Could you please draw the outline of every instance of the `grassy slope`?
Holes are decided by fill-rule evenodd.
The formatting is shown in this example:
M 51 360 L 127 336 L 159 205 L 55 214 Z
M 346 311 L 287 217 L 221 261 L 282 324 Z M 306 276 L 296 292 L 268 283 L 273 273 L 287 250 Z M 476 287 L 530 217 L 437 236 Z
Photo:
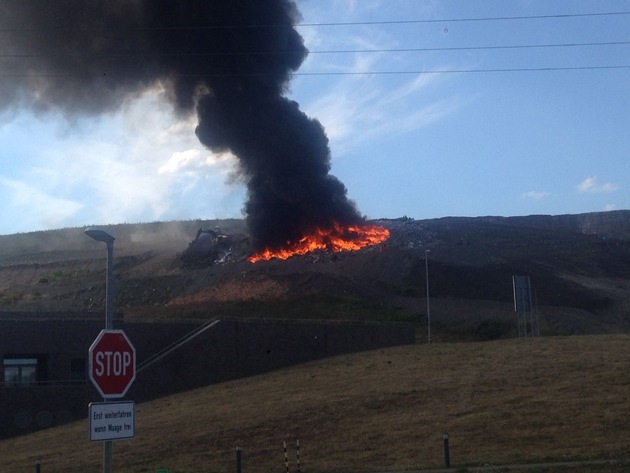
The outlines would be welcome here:
M 442 432 L 450 432 L 452 465 L 496 464 L 576 459 L 622 458 L 628 455 L 630 435 L 630 335 L 553 338 L 477 343 L 418 345 L 339 357 L 259 376 L 200 389 L 137 406 L 136 439 L 114 443 L 114 470 L 118 473 L 151 472 L 160 467 L 168 467 L 171 473 L 234 472 L 234 448 L 242 446 L 245 473 L 284 471 L 282 441 L 300 439 L 303 472 L 391 471 L 442 466 Z M 85 473 L 101 471 L 101 444 L 87 442 L 86 420 L 0 443 L 0 469 L 17 473 L 33 471 L 35 459 L 41 459 L 43 472 Z M 579 472 L 624 470 L 585 468 Z

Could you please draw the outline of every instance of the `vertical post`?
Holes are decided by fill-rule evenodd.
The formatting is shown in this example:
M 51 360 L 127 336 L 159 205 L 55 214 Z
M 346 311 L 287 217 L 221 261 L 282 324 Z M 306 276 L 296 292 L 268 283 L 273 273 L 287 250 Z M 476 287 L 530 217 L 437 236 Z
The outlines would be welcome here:
M 428 260 L 428 254 L 430 251 L 428 248 L 425 252 L 425 264 L 426 294 L 427 316 L 427 343 L 431 345 L 431 328 L 430 307 L 429 281 Z
M 35 473 L 41 473 L 41 464 L 39 459 L 37 459 L 35 463 Z
M 106 273 L 106 292 L 105 325 L 105 329 L 109 330 L 113 329 L 114 299 L 113 257 L 113 246 L 115 237 L 103 230 L 92 228 L 88 228 L 84 230 L 85 234 L 94 240 L 106 243 L 107 248 Z M 103 450 L 103 473 L 112 473 L 112 440 L 104 441 Z M 103 401 L 107 402 L 108 399 L 104 398 Z
M 301 473 L 300 464 L 300 448 L 299 439 L 297 439 L 296 442 L 296 460 L 297 466 L 296 464 L 297 472 L 297 473 Z
M 114 288 L 113 265 L 113 241 L 107 241 L 107 258 L 106 281 L 106 312 L 105 329 L 114 329 Z M 112 463 L 113 441 L 109 440 L 104 442 L 103 449 L 103 473 L 112 473 Z M 107 402 L 108 399 L 104 398 L 103 401 Z
M 450 460 L 449 441 L 449 437 L 448 433 L 444 433 L 443 436 L 443 440 L 444 460 L 445 466 L 446 468 L 450 468 Z
M 103 473 L 112 473 L 112 451 L 113 441 L 105 441 L 103 447 Z M 106 401 L 106 399 L 103 400 Z
M 238 445 L 236 448 L 236 473 L 242 473 L 242 454 L 241 449 Z
M 106 282 L 106 318 L 105 329 L 114 329 L 114 287 L 113 264 L 113 241 L 107 241 L 107 259 Z
M 517 318 L 518 337 L 521 338 L 522 334 L 521 325 L 521 317 L 519 303 L 519 297 L 517 293 L 517 276 L 513 274 L 513 290 L 514 308 Z
M 287 446 L 286 441 L 283 441 L 284 452 L 285 462 L 286 473 L 289 473 L 289 463 L 287 450 Z

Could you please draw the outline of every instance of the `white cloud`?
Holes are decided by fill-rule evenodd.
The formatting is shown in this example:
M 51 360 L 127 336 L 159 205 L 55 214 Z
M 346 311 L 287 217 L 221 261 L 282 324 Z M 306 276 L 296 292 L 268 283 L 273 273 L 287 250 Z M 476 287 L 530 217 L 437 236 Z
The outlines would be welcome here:
M 583 181 L 576 187 L 579 192 L 590 193 L 607 193 L 616 191 L 618 189 L 618 185 L 612 183 L 608 183 L 600 184 L 596 176 L 592 176 L 587 178 Z
M 548 196 L 549 194 L 548 192 L 544 191 L 529 191 L 522 194 L 522 197 L 534 200 L 540 200 Z
M 229 153 L 211 153 L 203 156 L 200 149 L 191 149 L 181 152 L 174 152 L 167 162 L 158 168 L 157 174 L 195 174 L 199 173 L 201 169 L 215 167 L 218 173 L 226 173 L 227 167 L 232 168 L 235 163 L 236 157 Z
M 73 200 L 56 197 L 40 188 L 18 180 L 5 178 L 0 176 L 0 187 L 3 198 L 4 218 L 14 218 L 13 225 L 20 225 L 14 232 L 30 230 L 34 227 L 49 229 L 64 226 L 68 222 L 82 209 L 83 205 Z
M 192 167 L 196 167 L 199 161 L 201 154 L 199 149 L 191 149 L 185 151 L 173 153 L 170 159 L 163 165 L 157 169 L 158 174 L 172 174 Z
M 616 204 L 608 203 L 610 204 L 606 204 L 604 208 L 605 211 L 611 211 L 618 210 L 618 206 Z
M 364 77 L 351 76 L 337 83 L 335 87 L 323 94 L 315 101 L 305 106 L 307 114 L 318 119 L 324 126 L 337 156 L 345 154 L 345 150 L 363 141 L 371 141 L 386 137 L 394 137 L 426 127 L 455 112 L 470 101 L 454 97 L 435 99 L 427 99 L 427 89 L 446 79 L 437 75 L 425 75 L 419 74 L 395 87 L 387 86 L 379 80 L 369 80 Z M 362 62 L 354 64 L 359 71 L 365 68 L 366 64 Z
M 48 123 L 32 116 L 25 120 L 20 132 L 27 138 L 5 149 L 5 156 L 18 156 L 20 166 L 5 166 L 0 177 L 0 199 L 3 203 L 0 232 L 9 232 L 85 225 L 175 219 L 229 217 L 239 216 L 244 198 L 243 185 L 231 176 L 236 164 L 234 156 L 228 153 L 212 153 L 200 144 L 194 132 L 195 121 L 192 117 L 176 117 L 157 91 L 151 91 L 114 114 L 83 121 L 73 128 L 60 124 L 61 132 L 51 132 L 42 140 L 28 141 L 27 129 L 37 130 Z
M 165 123 L 161 123 L 157 129 L 156 138 L 158 144 L 170 146 L 175 142 L 185 142 L 198 141 L 195 134 L 195 129 L 197 125 L 197 119 L 195 116 L 191 116 L 177 121 L 171 124 Z

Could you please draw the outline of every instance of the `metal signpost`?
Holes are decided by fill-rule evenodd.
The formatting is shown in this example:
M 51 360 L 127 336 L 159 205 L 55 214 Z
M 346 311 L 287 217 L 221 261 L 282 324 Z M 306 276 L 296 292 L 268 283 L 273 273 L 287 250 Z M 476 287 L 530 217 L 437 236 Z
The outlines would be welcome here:
M 103 441 L 103 473 L 112 473 L 112 440 L 133 438 L 135 434 L 135 402 L 107 402 L 111 399 L 123 397 L 135 379 L 136 373 L 136 349 L 122 330 L 110 330 L 106 329 L 101 331 L 89 349 L 89 377 L 103 398 L 104 403 L 93 403 L 89 404 L 90 431 L 89 436 L 91 441 Z
M 89 349 L 89 377 L 103 397 L 104 403 L 93 403 L 89 405 L 90 423 L 90 439 L 103 441 L 103 473 L 112 473 L 112 440 L 120 438 L 131 438 L 135 433 L 135 404 L 106 402 L 111 398 L 123 397 L 135 379 L 136 371 L 136 358 L 135 349 L 122 330 L 113 330 L 114 307 L 113 249 L 115 237 L 106 231 L 98 228 L 88 228 L 83 232 L 93 240 L 105 243 L 107 248 L 105 328 L 97 337 Z M 117 419 L 128 421 L 123 423 L 113 422 Z M 100 423 L 105 418 L 106 426 Z M 122 431 L 124 437 L 119 437 Z
M 431 345 L 431 320 L 430 311 L 429 288 L 429 273 L 428 258 L 428 254 L 431 250 L 426 248 L 425 253 L 425 266 L 426 278 L 425 276 L 426 282 L 426 296 L 427 318 L 427 343 Z

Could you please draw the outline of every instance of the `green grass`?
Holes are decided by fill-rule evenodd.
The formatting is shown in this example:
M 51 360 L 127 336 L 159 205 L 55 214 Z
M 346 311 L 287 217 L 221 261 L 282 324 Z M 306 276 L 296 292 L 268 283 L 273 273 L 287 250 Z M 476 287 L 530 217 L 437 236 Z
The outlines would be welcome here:
M 223 383 L 138 405 L 136 439 L 114 443 L 114 471 L 118 473 L 151 472 L 162 467 L 173 473 L 226 473 L 235 471 L 235 447 L 242 447 L 244 473 L 284 472 L 282 441 L 300 440 L 302 469 L 305 473 L 402 471 L 442 467 L 442 432 L 450 434 L 451 465 L 463 471 L 474 466 L 581 460 L 627 458 L 630 431 L 630 335 L 526 339 L 477 343 L 440 343 L 408 346 L 338 357 L 281 370 L 269 374 Z M 87 441 L 87 420 L 0 443 L 0 464 L 10 473 L 32 472 L 36 458 L 41 460 L 44 473 L 89 473 L 101 471 L 102 445 Z M 539 468 L 545 472 L 621 472 L 623 467 L 595 466 L 572 468 Z

